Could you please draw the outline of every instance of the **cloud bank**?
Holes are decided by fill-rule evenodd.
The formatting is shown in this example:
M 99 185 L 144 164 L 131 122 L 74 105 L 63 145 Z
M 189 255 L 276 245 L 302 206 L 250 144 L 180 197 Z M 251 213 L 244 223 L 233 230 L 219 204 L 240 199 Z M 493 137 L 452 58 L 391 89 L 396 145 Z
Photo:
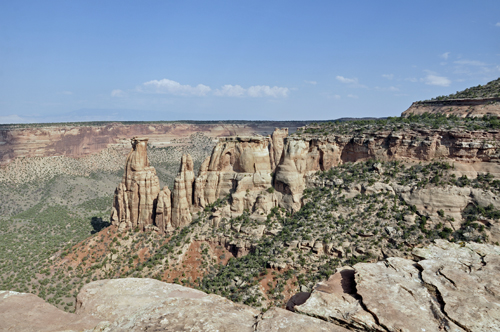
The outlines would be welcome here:
M 265 85 L 256 85 L 245 88 L 240 85 L 224 85 L 220 88 L 214 90 L 209 86 L 203 84 L 199 84 L 195 86 L 188 85 L 184 85 L 178 82 L 168 79 L 162 79 L 160 80 L 152 80 L 144 83 L 140 86 L 136 88 L 136 92 L 142 93 L 159 94 L 167 94 L 177 96 L 195 96 L 202 97 L 212 95 L 222 97 L 250 97 L 257 98 L 261 97 L 284 98 L 288 96 L 290 89 L 286 87 L 271 86 Z M 111 92 L 111 97 L 121 97 L 125 96 L 125 92 L 119 89 L 116 89 Z
M 430 85 L 440 86 L 444 87 L 448 87 L 451 83 L 451 82 L 448 78 L 441 76 L 439 76 L 432 74 L 429 73 L 423 80 L 425 84 Z
M 204 96 L 211 91 L 211 87 L 201 84 L 196 85 L 198 86 L 183 85 L 178 82 L 172 80 L 166 79 L 160 80 L 153 80 L 143 83 L 143 90 L 140 92 L 147 92 L 163 94 L 168 94 L 184 96 Z

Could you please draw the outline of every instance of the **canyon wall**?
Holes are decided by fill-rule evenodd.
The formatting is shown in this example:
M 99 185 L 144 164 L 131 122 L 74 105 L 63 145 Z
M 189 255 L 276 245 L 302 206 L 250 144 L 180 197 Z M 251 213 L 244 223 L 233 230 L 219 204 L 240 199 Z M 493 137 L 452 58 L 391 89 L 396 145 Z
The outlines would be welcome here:
M 407 117 L 412 114 L 415 115 L 420 115 L 425 113 L 436 114 L 455 115 L 462 118 L 469 117 L 481 117 L 486 115 L 495 116 L 500 116 L 500 98 L 486 98 L 482 99 L 456 99 L 437 101 L 423 101 L 415 102 L 405 111 L 400 115 L 403 117 Z
M 67 156 L 76 158 L 95 154 L 111 146 L 116 146 L 128 148 L 128 138 L 135 136 L 148 136 L 150 144 L 161 147 L 183 144 L 183 140 L 189 139 L 190 135 L 197 133 L 202 133 L 208 137 L 215 138 L 222 136 L 241 135 L 269 135 L 275 127 L 284 125 L 289 126 L 292 131 L 308 122 L 290 122 L 257 121 L 192 123 L 187 122 L 159 123 L 108 123 L 96 125 L 75 124 L 29 125 L 0 125 L 0 166 L 5 165 L 17 158 L 30 157 Z
M 186 226 L 192 222 L 192 214 L 221 199 L 228 197 L 228 204 L 213 211 L 213 223 L 215 227 L 222 218 L 237 217 L 247 210 L 254 219 L 264 219 L 273 207 L 282 207 L 291 212 L 297 212 L 302 207 L 302 194 L 313 174 L 318 171 L 325 171 L 343 163 L 373 159 L 386 161 L 397 160 L 408 163 L 427 162 L 434 160 L 446 161 L 454 164 L 456 172 L 474 177 L 479 173 L 490 173 L 495 177 L 500 178 L 500 151 L 497 143 L 500 139 L 500 133 L 496 131 L 428 130 L 415 130 L 378 132 L 359 135 L 319 135 L 307 134 L 287 136 L 287 130 L 276 128 L 272 136 L 227 137 L 221 138 L 211 154 L 202 164 L 196 177 L 194 172 L 192 158 L 184 154 L 172 191 L 167 187 L 160 191 L 155 171 L 147 159 L 147 139 L 135 137 L 132 141 L 133 148 L 128 157 L 123 180 L 116 190 L 112 215 L 112 223 L 122 228 L 138 227 L 144 229 L 150 225 L 162 233 Z

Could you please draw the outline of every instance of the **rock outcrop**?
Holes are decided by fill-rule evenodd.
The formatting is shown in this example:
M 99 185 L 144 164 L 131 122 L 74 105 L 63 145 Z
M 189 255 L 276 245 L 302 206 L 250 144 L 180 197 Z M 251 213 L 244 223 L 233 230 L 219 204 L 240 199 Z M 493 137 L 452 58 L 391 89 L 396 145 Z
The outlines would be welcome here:
M 297 212 L 303 205 L 302 194 L 316 171 L 327 171 L 340 164 L 372 159 L 385 161 L 400 160 L 410 163 L 440 159 L 454 164 L 456 176 L 467 175 L 474 176 L 481 172 L 486 172 L 500 178 L 500 151 L 495 142 L 500 140 L 500 133 L 493 131 L 463 132 L 458 130 L 426 129 L 401 132 L 368 132 L 362 135 L 313 135 L 304 133 L 288 137 L 288 130 L 276 128 L 272 136 L 232 137 L 221 138 L 209 157 L 203 162 L 196 177 L 194 172 L 192 158 L 184 154 L 168 203 L 168 188 L 159 197 L 160 189 L 154 168 L 149 166 L 146 151 L 146 141 L 135 138 L 134 148 L 128 157 L 124 179 L 116 191 L 112 219 L 112 223 L 122 228 L 138 227 L 142 229 L 154 224 L 161 232 L 169 232 L 174 229 L 184 227 L 192 222 L 192 214 L 221 199 L 229 197 L 229 204 L 213 215 L 215 219 L 232 218 L 248 211 L 254 219 L 264 218 L 273 207 L 282 207 L 291 212 Z M 461 211 L 472 201 L 486 200 L 499 207 L 495 197 L 486 197 L 477 190 L 451 188 L 453 193 L 430 194 L 410 188 L 396 188 L 395 192 L 402 196 L 408 204 L 415 205 L 422 212 L 434 214 L 441 209 L 459 221 Z M 366 193 L 377 188 L 364 188 Z M 457 198 L 450 202 L 450 195 Z M 347 195 L 356 194 L 355 190 Z
M 192 217 L 190 212 L 193 200 L 193 186 L 194 182 L 193 161 L 189 155 L 183 155 L 179 172 L 175 180 L 172 195 L 172 202 L 171 223 L 174 228 L 182 228 L 188 225 L 192 222 Z
M 174 284 L 170 284 L 147 278 L 128 278 L 124 279 L 102 280 L 90 283 L 84 286 L 78 295 L 75 314 L 66 313 L 46 303 L 35 295 L 10 292 L 0 292 L 0 329 L 7 331 L 92 331 L 110 332 L 115 331 L 231 331 L 266 332 L 291 331 L 311 332 L 316 331 L 347 332 L 344 328 L 310 317 L 293 313 L 282 309 L 273 308 L 263 314 L 259 310 L 237 303 L 216 295 L 210 295 L 200 291 Z
M 283 141 L 289 130 L 277 128 L 271 137 L 231 137 L 221 139 L 213 151 L 211 157 L 203 162 L 198 176 L 195 182 L 194 202 L 197 207 L 202 208 L 211 203 L 230 195 L 230 209 L 223 212 L 228 216 L 241 214 L 245 210 L 252 212 L 257 210 L 267 214 L 271 208 L 278 205 L 281 197 L 272 190 L 272 173 L 276 166 L 275 159 L 281 159 Z
M 425 113 L 436 114 L 454 115 L 460 117 L 472 117 L 493 116 L 500 116 L 500 98 L 475 98 L 473 99 L 456 99 L 414 102 L 408 109 L 401 114 L 402 117 L 407 117 L 411 115 L 420 115 Z
M 413 253 L 417 261 L 394 257 L 377 263 L 359 263 L 350 268 L 342 268 L 326 282 L 319 283 L 305 303 L 294 307 L 296 311 L 317 317 L 362 331 L 482 331 L 500 331 L 500 284 L 497 278 L 500 255 L 500 247 L 478 243 L 456 244 L 437 239 L 435 244 L 425 248 L 414 248 Z
M 160 189 L 159 180 L 156 174 L 156 170 L 150 166 L 147 154 L 147 138 L 134 137 L 131 141 L 132 145 L 132 150 L 128 153 L 123 179 L 115 192 L 111 218 L 112 224 L 117 226 L 121 229 L 132 228 L 138 228 L 143 230 L 149 225 L 154 225 L 156 202 Z

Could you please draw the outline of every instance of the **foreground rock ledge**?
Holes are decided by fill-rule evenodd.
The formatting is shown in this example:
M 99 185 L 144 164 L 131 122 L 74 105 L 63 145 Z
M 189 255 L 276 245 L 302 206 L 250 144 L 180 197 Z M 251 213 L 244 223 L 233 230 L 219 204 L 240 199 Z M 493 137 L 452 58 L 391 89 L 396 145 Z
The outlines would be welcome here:
M 343 332 L 348 331 L 377 331 L 412 332 L 447 331 L 451 332 L 472 331 L 500 331 L 500 246 L 472 243 L 453 244 L 443 240 L 437 240 L 434 245 L 413 250 L 414 260 L 393 257 L 377 263 L 360 263 L 350 267 L 342 267 L 326 281 L 317 284 L 309 298 L 303 296 L 303 301 L 298 298 L 292 307 L 297 313 L 273 307 L 264 313 L 245 305 L 234 303 L 222 297 L 174 284 L 170 284 L 151 279 L 132 278 L 96 281 L 85 285 L 78 295 L 75 314 L 65 313 L 34 295 L 0 290 L 0 331 L 87 331 L 91 332 L 130 331 L 296 331 L 304 332 L 323 331 Z
M 297 331 L 306 332 L 323 331 L 344 332 L 348 330 L 325 321 L 277 308 L 273 308 L 264 313 L 248 306 L 235 303 L 225 298 L 174 284 L 170 284 L 151 279 L 126 278 L 126 279 L 103 280 L 90 283 L 84 286 L 77 297 L 77 308 L 75 314 L 66 313 L 45 302 L 34 295 L 11 292 L 0 292 L 0 331 L 90 331 L 94 332 L 123 331 L 210 331 L 230 332 L 237 331 Z
M 455 244 L 442 240 L 437 240 L 435 244 L 424 248 L 416 248 L 412 252 L 418 262 L 400 258 L 389 258 L 385 261 L 376 263 L 359 263 L 350 268 L 341 268 L 325 282 L 318 284 L 307 301 L 303 304 L 295 307 L 295 311 L 303 313 L 342 325 L 354 330 L 381 331 L 406 331 L 410 332 L 435 331 L 500 331 L 500 281 L 498 277 L 500 270 L 500 247 L 491 245 L 473 243 Z

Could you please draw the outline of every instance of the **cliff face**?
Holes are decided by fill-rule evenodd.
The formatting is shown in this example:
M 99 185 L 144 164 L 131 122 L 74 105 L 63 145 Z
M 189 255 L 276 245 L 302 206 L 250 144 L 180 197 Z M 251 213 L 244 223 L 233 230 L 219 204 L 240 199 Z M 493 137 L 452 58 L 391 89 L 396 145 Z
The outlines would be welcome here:
M 456 99 L 437 101 L 427 101 L 415 102 L 405 111 L 400 115 L 403 117 L 407 117 L 410 115 L 420 115 L 425 113 L 436 114 L 455 115 L 462 118 L 469 117 L 481 117 L 486 115 L 495 116 L 500 116 L 500 98 L 485 98 L 483 99 Z
M 195 193 L 197 207 L 203 207 L 231 193 L 231 213 L 241 214 L 246 209 L 252 211 L 259 196 L 271 196 L 264 194 L 265 190 L 272 187 L 272 179 L 271 174 L 273 166 L 270 158 L 274 153 L 270 137 L 238 137 L 222 139 L 214 149 L 210 158 L 203 164 L 196 182 Z
M 215 201 L 229 196 L 229 204 L 214 214 L 214 223 L 223 218 L 229 218 L 241 215 L 245 210 L 255 219 L 263 218 L 275 207 L 282 207 L 291 212 L 297 212 L 302 206 L 302 194 L 312 174 L 318 171 L 326 171 L 342 163 L 362 161 L 370 159 L 386 161 L 398 160 L 410 163 L 439 159 L 454 163 L 458 171 L 465 172 L 489 172 L 495 177 L 500 177 L 500 152 L 496 142 L 500 140 L 500 133 L 496 131 L 465 132 L 459 130 L 407 130 L 403 132 L 390 131 L 359 135 L 307 135 L 286 137 L 287 130 L 276 129 L 272 136 L 234 137 L 222 138 L 213 150 L 212 155 L 203 162 L 196 177 L 194 172 L 192 158 L 184 154 L 172 192 L 166 187 L 161 192 L 154 168 L 149 166 L 146 149 L 147 139 L 133 138 L 133 149 L 127 159 L 124 179 L 116 191 L 112 217 L 112 222 L 122 228 L 137 227 L 143 229 L 149 225 L 155 225 L 161 233 L 184 227 L 192 222 L 192 213 L 199 211 Z
M 147 136 L 152 144 L 159 146 L 177 145 L 179 140 L 188 139 L 193 133 L 202 133 L 206 136 L 213 138 L 224 136 L 238 135 L 266 135 L 272 132 L 277 123 L 269 122 L 223 123 L 214 123 L 197 124 L 189 123 L 155 123 L 133 124 L 112 123 L 100 125 L 71 125 L 63 124 L 56 126 L 34 126 L 22 128 L 14 126 L 0 126 L 0 166 L 5 165 L 17 158 L 30 157 L 65 156 L 76 158 L 95 154 L 115 144 L 126 148 L 128 139 L 135 136 Z M 292 131 L 299 126 L 303 126 L 306 122 L 286 122 Z

